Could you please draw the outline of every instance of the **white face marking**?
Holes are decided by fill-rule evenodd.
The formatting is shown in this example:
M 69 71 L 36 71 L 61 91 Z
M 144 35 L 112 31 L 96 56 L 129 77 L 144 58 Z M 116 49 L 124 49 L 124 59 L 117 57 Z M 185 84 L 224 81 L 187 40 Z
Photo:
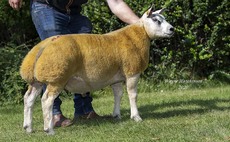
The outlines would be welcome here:
M 147 11 L 142 17 L 143 22 L 145 29 L 147 33 L 151 39 L 155 38 L 166 37 L 171 37 L 173 35 L 174 31 L 174 30 L 173 26 L 166 21 L 163 15 L 159 14 L 163 11 L 160 10 L 153 12 L 152 13 L 150 9 L 148 13 Z M 151 14 L 148 14 L 149 13 Z

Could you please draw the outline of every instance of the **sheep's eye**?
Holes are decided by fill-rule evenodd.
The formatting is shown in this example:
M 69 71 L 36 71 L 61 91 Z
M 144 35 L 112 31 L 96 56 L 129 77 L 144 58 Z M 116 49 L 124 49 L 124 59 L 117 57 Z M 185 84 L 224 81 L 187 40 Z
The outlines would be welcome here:
M 156 18 L 152 18 L 153 21 L 158 23 L 160 26 L 161 22 Z
M 153 21 L 156 22 L 158 21 L 157 18 L 152 18 Z

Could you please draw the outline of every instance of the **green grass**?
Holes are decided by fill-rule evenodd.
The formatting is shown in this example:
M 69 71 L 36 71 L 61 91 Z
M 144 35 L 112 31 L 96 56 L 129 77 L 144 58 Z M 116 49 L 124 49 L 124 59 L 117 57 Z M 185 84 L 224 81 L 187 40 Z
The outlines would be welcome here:
M 169 91 L 162 90 L 162 91 L 146 93 L 139 93 L 138 100 L 139 111 L 144 121 L 137 123 L 129 119 L 130 111 L 128 98 L 126 92 L 124 95 L 121 106 L 122 120 L 116 120 L 101 119 L 95 120 L 80 120 L 73 126 L 65 128 L 59 128 L 55 129 L 56 134 L 53 136 L 47 136 L 43 131 L 43 124 L 40 100 L 37 101 L 34 110 L 33 123 L 35 133 L 30 134 L 26 134 L 22 128 L 23 118 L 23 105 L 5 106 L 0 108 L 0 141 L 3 142 L 17 141 L 21 142 L 28 141 L 38 142 L 43 141 L 47 141 L 54 142 L 58 141 L 69 142 L 73 141 L 86 142 L 102 142 L 104 141 L 113 142 L 117 141 L 122 142 L 128 142 L 132 141 L 137 142 L 148 142 L 152 141 L 167 142 L 217 142 L 230 141 L 230 86 L 223 86 L 211 88 L 179 90 Z M 107 88 L 105 91 L 99 91 L 94 94 L 94 99 L 93 104 L 96 112 L 102 115 L 111 114 L 113 109 L 113 97 L 110 90 L 109 92 Z M 63 113 L 72 119 L 74 111 L 72 99 L 64 99 L 62 106 Z

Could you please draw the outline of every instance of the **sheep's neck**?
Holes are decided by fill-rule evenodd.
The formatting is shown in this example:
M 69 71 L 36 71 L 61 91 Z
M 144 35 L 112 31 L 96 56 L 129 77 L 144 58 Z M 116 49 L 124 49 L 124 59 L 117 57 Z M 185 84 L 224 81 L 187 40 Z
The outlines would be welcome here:
M 150 39 L 146 32 L 145 33 L 144 27 L 139 25 L 140 24 L 133 24 L 135 25 L 130 25 L 126 27 L 116 31 L 109 34 L 116 43 L 113 43 L 121 48 L 117 51 L 121 52 L 117 54 L 121 59 L 123 63 L 123 65 L 124 71 L 126 75 L 133 75 L 137 73 L 143 72 L 147 67 L 149 62 L 149 55 Z

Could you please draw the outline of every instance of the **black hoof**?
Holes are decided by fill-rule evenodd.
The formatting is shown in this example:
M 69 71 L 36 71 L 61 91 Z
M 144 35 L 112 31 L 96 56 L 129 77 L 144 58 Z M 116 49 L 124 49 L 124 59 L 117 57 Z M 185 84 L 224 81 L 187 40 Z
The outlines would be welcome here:
M 25 130 L 29 127 L 27 125 L 23 127 Z

